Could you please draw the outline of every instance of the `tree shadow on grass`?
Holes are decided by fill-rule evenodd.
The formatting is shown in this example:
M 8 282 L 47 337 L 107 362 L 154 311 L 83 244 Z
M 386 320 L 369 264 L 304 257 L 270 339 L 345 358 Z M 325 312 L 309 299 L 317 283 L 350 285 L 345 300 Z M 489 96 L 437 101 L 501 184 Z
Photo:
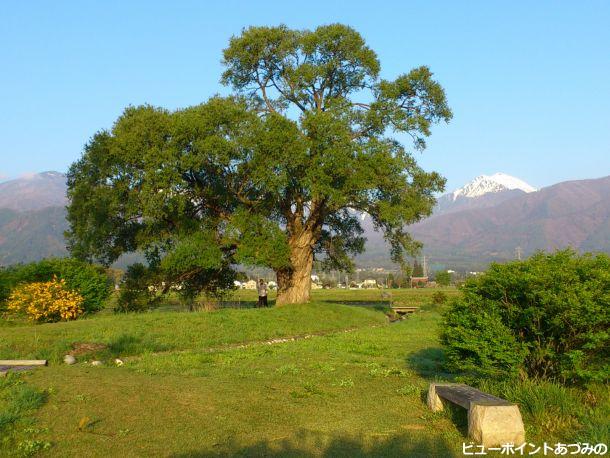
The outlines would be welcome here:
M 455 375 L 444 371 L 443 367 L 445 360 L 444 350 L 439 347 L 429 347 L 410 354 L 407 358 L 407 363 L 418 375 L 429 380 L 455 382 Z M 467 436 L 468 423 L 467 416 L 467 410 L 448 402 L 444 404 L 444 413 L 456 426 L 463 435 Z M 421 401 L 426 405 L 428 389 L 421 393 Z
M 388 300 L 336 300 L 325 299 L 323 302 L 335 304 L 349 305 L 354 306 L 375 307 L 377 306 L 390 307 L 392 303 Z
M 131 354 L 137 351 L 142 344 L 142 340 L 141 338 L 126 334 L 122 334 L 109 343 L 108 348 L 112 356 L 118 356 L 127 354 Z
M 325 303 L 346 305 L 350 306 L 371 308 L 371 309 L 382 312 L 388 312 L 391 308 L 391 302 L 387 300 L 324 300 Z
M 222 301 L 218 303 L 218 308 L 222 309 L 226 308 L 249 309 L 259 308 L 257 300 L 225 300 L 227 301 Z M 261 307 L 264 308 L 269 308 L 275 306 L 276 299 L 268 299 L 268 303 L 267 307 Z
M 112 340 L 107 347 L 106 356 L 114 358 L 118 357 L 136 355 L 141 354 L 148 351 L 152 352 L 167 351 L 172 347 L 157 340 L 149 337 L 145 338 L 128 334 L 121 334 Z
M 454 379 L 454 375 L 445 371 L 444 370 L 445 357 L 444 350 L 440 347 L 428 347 L 412 353 L 407 356 L 407 365 L 419 375 L 424 378 L 435 380 L 444 380 L 451 381 Z
M 231 456 L 248 457 L 311 457 L 318 456 L 331 458 L 338 457 L 429 457 L 439 457 L 448 458 L 460 456 L 456 451 L 456 447 L 450 445 L 443 437 L 425 438 L 402 434 L 367 445 L 360 440 L 352 437 L 342 436 L 329 439 L 320 433 L 305 431 L 301 431 L 291 440 L 285 439 L 281 441 L 261 441 L 251 445 L 245 446 L 230 444 L 219 449 L 199 450 L 170 456 L 177 458 L 206 458 Z

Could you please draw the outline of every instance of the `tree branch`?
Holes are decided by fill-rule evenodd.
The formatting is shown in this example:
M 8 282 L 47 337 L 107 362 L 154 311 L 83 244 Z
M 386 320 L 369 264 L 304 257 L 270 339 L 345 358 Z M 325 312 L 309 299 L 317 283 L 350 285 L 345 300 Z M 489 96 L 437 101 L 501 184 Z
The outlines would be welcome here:
M 269 81 L 269 76 L 267 79 L 264 84 L 261 82 L 259 73 L 257 68 L 256 73 L 256 79 L 262 94 L 263 98 L 268 109 L 272 112 L 277 113 L 270 100 L 269 100 L 266 92 L 266 88 Z

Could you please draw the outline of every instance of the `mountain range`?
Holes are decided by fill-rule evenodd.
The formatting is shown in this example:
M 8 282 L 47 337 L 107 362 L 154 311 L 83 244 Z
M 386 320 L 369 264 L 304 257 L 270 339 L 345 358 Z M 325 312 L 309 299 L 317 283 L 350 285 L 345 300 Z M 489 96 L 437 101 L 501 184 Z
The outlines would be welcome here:
M 486 202 L 459 211 L 439 213 L 411 227 L 412 236 L 424 243 L 426 253 L 435 260 L 452 265 L 458 264 L 461 260 L 474 258 L 483 263 L 513 259 L 517 256 L 527 256 L 538 250 L 552 250 L 571 247 L 580 251 L 597 251 L 610 252 L 610 176 L 605 178 L 564 182 L 535 191 L 518 189 L 499 191 L 496 205 L 490 205 Z
M 610 252 L 610 177 L 595 179 L 564 182 L 538 190 L 520 179 L 501 173 L 482 175 L 457 190 L 439 197 L 432 216 L 409 227 L 409 232 L 425 245 L 423 251 L 433 266 L 461 269 L 481 269 L 491 261 L 506 261 L 519 255 L 527 256 L 537 250 L 551 250 L 570 246 L 577 250 Z M 65 175 L 58 172 L 43 172 L 0 183 L 0 265 L 28 262 L 50 256 L 63 256 L 67 254 L 63 233 L 68 227 L 65 218 L 66 192 Z M 366 252 L 357 258 L 357 263 L 364 267 L 392 267 L 389 260 L 387 246 L 380 233 L 374 231 L 370 219 L 363 217 L 363 224 L 367 240 Z
M 407 228 L 412 236 L 423 243 L 423 252 L 434 267 L 469 270 L 480 270 L 493 261 L 501 262 L 521 257 L 526 257 L 538 250 L 552 250 L 571 247 L 579 251 L 597 251 L 610 253 L 610 176 L 604 178 L 563 182 L 539 190 L 521 180 L 502 173 L 488 176 L 483 174 L 456 191 L 439 197 L 432 216 Z M 358 259 L 361 265 L 384 265 L 387 261 L 387 246 L 381 234 L 372 230 L 372 224 L 365 219 L 365 232 L 367 236 L 367 252 Z
M 0 209 L 10 209 L 23 212 L 51 207 L 63 207 L 68 203 L 66 195 L 66 174 L 51 171 L 34 174 L 27 174 L 18 179 L 7 181 L 0 184 Z
M 29 174 L 18 179 L 0 183 L 0 266 L 33 261 L 46 257 L 67 255 L 63 233 L 68 229 L 65 206 L 67 202 L 66 193 L 66 176 L 58 172 L 44 172 L 37 174 Z

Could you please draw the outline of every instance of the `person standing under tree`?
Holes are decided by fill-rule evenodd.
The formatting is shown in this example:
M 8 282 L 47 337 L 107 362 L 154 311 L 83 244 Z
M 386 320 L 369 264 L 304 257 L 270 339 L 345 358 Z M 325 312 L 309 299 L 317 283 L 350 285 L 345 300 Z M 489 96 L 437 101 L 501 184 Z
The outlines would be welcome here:
M 259 281 L 257 285 L 258 297 L 258 307 L 265 307 L 268 305 L 267 298 L 267 285 L 265 281 L 261 278 Z

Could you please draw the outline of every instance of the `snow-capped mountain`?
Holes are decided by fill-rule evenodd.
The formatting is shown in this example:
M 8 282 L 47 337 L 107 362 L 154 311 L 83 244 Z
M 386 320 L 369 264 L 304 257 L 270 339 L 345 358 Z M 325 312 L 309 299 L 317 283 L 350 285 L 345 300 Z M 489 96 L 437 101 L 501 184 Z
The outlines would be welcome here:
M 408 231 L 414 239 L 423 243 L 423 252 L 431 262 L 460 269 L 481 270 L 491 261 L 501 262 L 515 258 L 517 247 L 523 256 L 528 256 L 537 250 L 552 250 L 568 247 L 581 251 L 602 252 L 610 253 L 610 176 L 604 178 L 563 182 L 533 192 L 531 186 L 521 184 L 520 187 L 499 189 L 495 186 L 487 187 L 488 192 L 472 197 L 467 197 L 461 194 L 453 201 L 453 192 L 441 197 L 433 215 L 409 227 Z M 367 239 L 365 254 L 358 259 L 359 264 L 368 266 L 389 265 L 388 248 L 381 234 L 374 231 L 369 220 L 364 220 L 363 225 Z M 462 190 L 474 190 L 476 186 L 467 186 Z M 444 203 L 446 211 L 442 211 Z
M 536 192 L 537 189 L 520 179 L 503 173 L 496 173 L 492 175 L 482 175 L 477 177 L 463 187 L 454 191 L 452 195 L 454 202 L 459 196 L 472 198 L 482 196 L 489 193 L 495 193 L 510 190 L 520 190 L 526 193 Z
M 520 189 L 507 190 L 497 193 L 490 193 L 474 198 L 459 197 L 456 202 L 465 200 L 474 202 L 501 196 L 510 196 L 495 205 L 466 207 L 462 210 L 437 214 L 410 227 L 410 233 L 417 240 L 422 242 L 429 259 L 456 265 L 466 259 L 474 260 L 482 263 L 515 259 L 517 247 L 524 256 L 528 256 L 537 250 L 551 251 L 568 247 L 584 252 L 588 251 L 610 253 L 610 176 L 603 178 L 562 182 L 531 193 Z
M 466 209 L 491 207 L 519 195 L 532 193 L 538 190 L 521 179 L 502 173 L 496 173 L 492 175 L 480 175 L 473 180 L 462 187 L 450 193 L 444 195 L 439 198 L 434 213 L 435 215 L 454 212 Z

